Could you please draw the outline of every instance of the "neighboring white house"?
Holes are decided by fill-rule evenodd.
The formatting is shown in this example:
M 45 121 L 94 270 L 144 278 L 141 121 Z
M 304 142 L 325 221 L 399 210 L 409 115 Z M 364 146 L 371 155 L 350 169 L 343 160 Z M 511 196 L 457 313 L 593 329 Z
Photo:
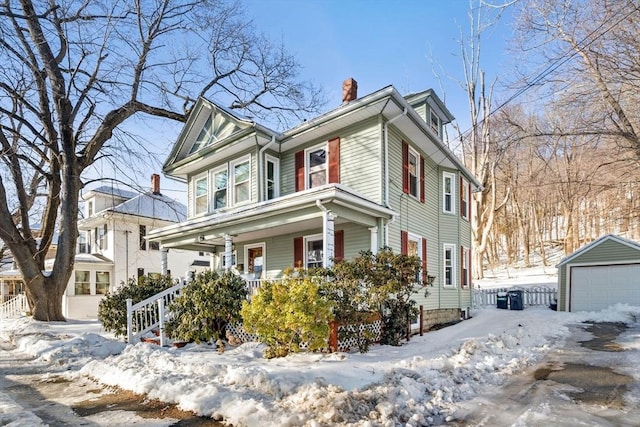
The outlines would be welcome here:
M 201 271 L 209 266 L 210 256 L 206 253 L 177 249 L 163 250 L 157 242 L 147 242 L 146 235 L 151 230 L 186 220 L 186 206 L 160 193 L 159 176 L 154 174 L 152 178 L 152 188 L 150 192 L 140 194 L 107 186 L 99 187 L 91 190 L 82 197 L 85 203 L 85 218 L 78 221 L 79 232 L 78 248 L 73 271 L 63 301 L 63 313 L 65 317 L 79 319 L 97 317 L 98 303 L 108 291 L 114 291 L 129 279 L 135 278 L 145 275 L 159 275 L 165 272 L 177 278 L 186 275 L 188 271 Z

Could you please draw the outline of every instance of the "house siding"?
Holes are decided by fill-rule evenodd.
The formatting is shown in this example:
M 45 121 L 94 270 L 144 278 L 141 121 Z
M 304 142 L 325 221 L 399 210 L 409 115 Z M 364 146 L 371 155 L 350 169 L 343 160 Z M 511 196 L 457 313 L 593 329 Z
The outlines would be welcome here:
M 570 267 L 579 264 L 604 265 L 610 263 L 620 263 L 625 261 L 634 262 L 639 262 L 639 254 L 638 250 L 613 240 L 607 240 L 592 248 L 584 253 L 579 255 L 568 263 L 559 267 L 558 272 L 558 309 L 564 311 L 567 304 Z

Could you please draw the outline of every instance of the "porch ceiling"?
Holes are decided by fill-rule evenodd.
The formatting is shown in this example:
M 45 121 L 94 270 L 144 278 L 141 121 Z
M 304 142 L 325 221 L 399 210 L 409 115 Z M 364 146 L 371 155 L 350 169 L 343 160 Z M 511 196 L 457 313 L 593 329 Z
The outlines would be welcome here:
M 356 223 L 370 227 L 377 225 L 378 219 L 389 220 L 394 216 L 394 212 L 353 193 L 338 185 L 327 185 L 276 199 L 190 220 L 186 222 L 155 230 L 149 233 L 148 240 L 159 241 L 165 248 L 176 248 L 212 252 L 212 247 L 224 245 L 224 237 L 227 233 L 233 237 L 234 242 L 257 240 L 322 227 L 322 209 L 318 206 L 319 202 L 324 208 L 337 214 L 335 221 L 337 225 L 345 223 Z

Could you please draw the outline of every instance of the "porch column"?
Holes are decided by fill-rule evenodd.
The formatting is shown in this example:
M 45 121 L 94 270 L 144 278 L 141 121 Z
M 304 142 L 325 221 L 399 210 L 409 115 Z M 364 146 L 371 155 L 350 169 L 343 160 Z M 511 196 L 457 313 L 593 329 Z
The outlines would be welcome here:
M 213 250 L 211 253 L 210 251 L 209 262 L 210 263 L 209 268 L 210 270 L 214 270 L 215 263 L 216 259 L 216 254 Z
M 377 254 L 378 246 L 378 227 L 376 226 L 374 227 L 369 228 L 370 234 L 370 249 L 373 255 Z
M 233 256 L 232 251 L 233 253 L 233 243 L 231 235 L 225 234 L 224 237 L 225 248 L 224 261 L 224 269 L 228 271 L 231 267 Z
M 330 268 L 333 264 L 333 258 L 335 255 L 335 248 L 334 223 L 336 215 L 334 215 L 331 211 L 323 210 L 323 267 Z
M 168 271 L 168 249 L 165 248 L 161 248 L 161 271 L 163 276 L 166 276 Z

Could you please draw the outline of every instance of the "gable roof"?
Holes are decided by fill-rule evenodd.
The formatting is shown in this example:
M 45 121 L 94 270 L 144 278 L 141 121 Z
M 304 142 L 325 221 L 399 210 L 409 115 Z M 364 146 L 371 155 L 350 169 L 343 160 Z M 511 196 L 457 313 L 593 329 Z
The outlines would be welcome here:
M 137 196 L 139 194 L 132 191 L 121 189 L 111 186 L 102 186 L 89 190 L 83 197 L 84 201 L 85 200 L 95 195 L 91 193 L 98 193 L 113 196 L 124 199 L 130 199 Z
M 640 256 L 640 244 L 636 242 L 612 234 L 608 234 L 603 236 L 584 246 L 580 248 L 571 254 L 566 257 L 559 263 L 555 266 L 558 268 L 569 263 L 573 260 L 582 255 L 592 250 L 607 241 L 612 241 L 629 247 L 638 251 Z
M 148 192 L 136 196 L 108 210 L 119 213 L 157 219 L 174 222 L 183 222 L 186 218 L 187 209 L 185 205 L 175 200 L 160 194 L 156 194 Z
M 263 146 L 275 140 L 285 151 L 295 146 L 336 132 L 345 127 L 379 115 L 383 116 L 387 121 L 394 119 L 394 125 L 409 137 L 416 140 L 424 152 L 438 164 L 450 168 L 460 170 L 476 190 L 482 189 L 482 185 L 471 173 L 415 110 L 412 105 L 424 99 L 434 103 L 449 118 L 454 118 L 431 89 L 404 97 L 391 85 L 372 93 L 343 104 L 329 111 L 281 133 L 276 132 L 258 124 L 203 98 L 199 98 L 191 113 L 163 167 L 165 174 L 181 179 L 185 178 L 186 174 L 198 170 L 191 162 L 209 156 L 217 149 L 227 149 L 234 153 L 255 144 Z M 235 120 L 243 129 L 189 155 L 186 145 L 193 145 L 196 132 L 200 133 L 207 118 L 207 112 L 213 109 L 228 116 L 229 120 Z M 225 142 L 233 139 L 237 147 L 225 147 Z

